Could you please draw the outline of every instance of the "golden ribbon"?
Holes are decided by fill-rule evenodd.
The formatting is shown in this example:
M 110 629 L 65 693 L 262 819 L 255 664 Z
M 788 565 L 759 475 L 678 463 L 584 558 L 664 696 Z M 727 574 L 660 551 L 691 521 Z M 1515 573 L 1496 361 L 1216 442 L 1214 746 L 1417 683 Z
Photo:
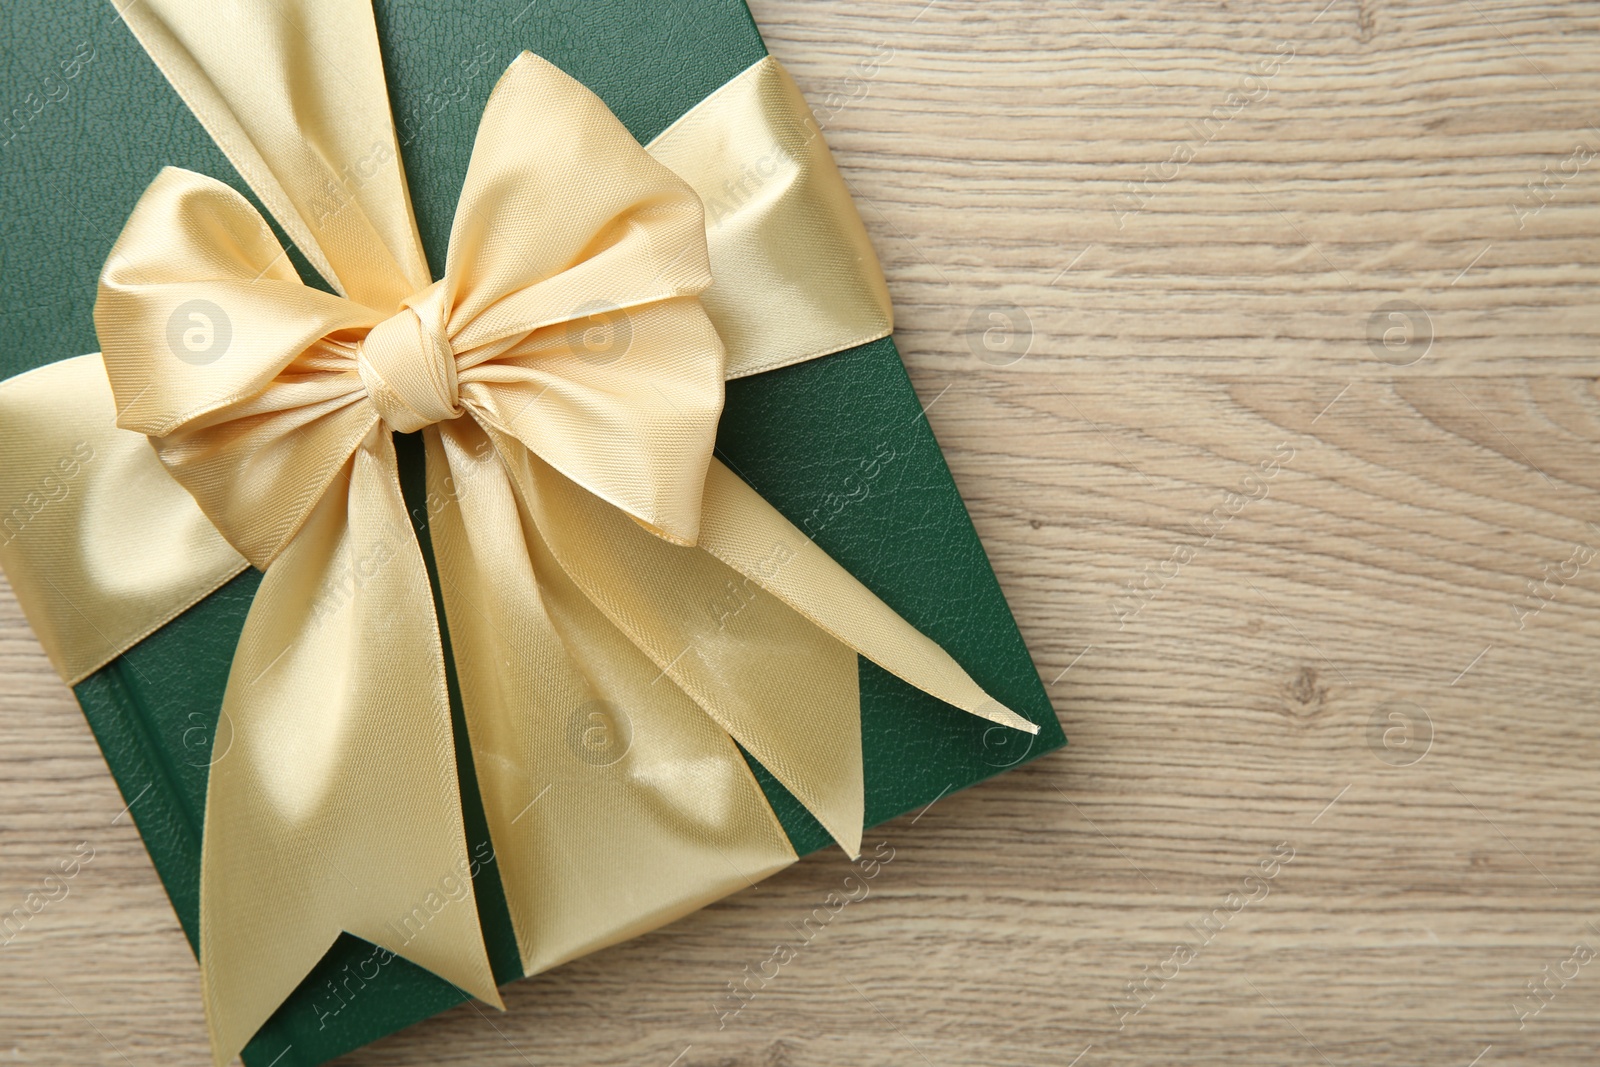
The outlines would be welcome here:
M 168 168 L 146 190 L 106 263 L 95 314 L 111 396 L 77 408 L 51 384 L 94 377 L 94 356 L 21 377 L 0 392 L 8 437 L 20 426 L 56 444 L 83 432 L 93 488 L 42 519 L 85 526 L 60 544 L 19 537 L 0 551 L 31 619 L 67 677 L 115 654 L 236 570 L 239 556 L 265 571 L 233 662 L 223 706 L 235 740 L 210 772 L 202 863 L 200 963 L 216 1062 L 227 1063 L 344 931 L 363 937 L 498 1005 L 471 894 L 440 641 L 426 570 L 404 509 L 390 431 L 425 431 L 431 528 L 475 763 L 524 967 L 529 974 L 656 927 L 786 865 L 796 857 L 734 742 L 765 765 L 853 856 L 863 827 L 857 653 L 970 714 L 1032 733 L 1038 728 L 990 699 L 945 652 L 885 606 L 711 455 L 725 377 L 819 356 L 887 333 L 887 300 L 859 222 L 786 74 L 763 59 L 644 149 L 590 91 L 531 53 L 512 62 L 486 104 L 451 234 L 445 277 L 429 280 L 399 167 L 370 10 L 358 1 L 269 5 L 253 0 L 198 11 L 177 0 L 148 0 L 125 13 L 130 26 L 258 195 L 339 295 L 304 287 L 262 217 L 233 189 L 200 175 Z M 192 561 L 135 533 L 134 580 L 111 598 L 111 635 L 81 608 L 115 578 L 94 540 L 137 503 L 104 474 L 111 459 L 171 504 L 172 491 L 126 447 L 145 436 L 183 501 L 154 522 L 187 534 Z M 705 217 L 700 197 L 771 148 L 789 171 L 778 192 Z M 53 453 L 37 442 L 1 489 L 29 483 Z M 299 44 L 335 41 L 347 63 L 336 79 Z M 328 211 L 326 177 L 374 161 Z M 732 581 L 743 591 L 736 614 L 708 611 Z M 598 751 L 586 741 L 597 724 L 614 732 Z

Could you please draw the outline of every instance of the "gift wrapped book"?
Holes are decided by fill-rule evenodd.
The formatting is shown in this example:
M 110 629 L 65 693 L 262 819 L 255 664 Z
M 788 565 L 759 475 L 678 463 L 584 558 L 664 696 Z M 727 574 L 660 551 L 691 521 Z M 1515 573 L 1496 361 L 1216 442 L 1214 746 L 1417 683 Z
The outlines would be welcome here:
M 31 5 L 12 17 L 12 49 L 51 59 L 4 132 L 6 188 L 35 191 L 7 233 L 8 255 L 37 257 L 38 269 L 7 272 L 14 342 L 1 357 L 0 560 L 39 639 L 82 705 L 201 963 L 208 1024 L 218 1063 L 316 1064 L 497 986 L 663 925 L 835 841 L 853 855 L 868 827 L 1061 745 L 1060 730 L 894 348 L 887 287 L 815 120 L 738 0 L 548 5 L 488 2 L 444 18 L 420 4 L 358 0 L 145 0 L 122 9 Z

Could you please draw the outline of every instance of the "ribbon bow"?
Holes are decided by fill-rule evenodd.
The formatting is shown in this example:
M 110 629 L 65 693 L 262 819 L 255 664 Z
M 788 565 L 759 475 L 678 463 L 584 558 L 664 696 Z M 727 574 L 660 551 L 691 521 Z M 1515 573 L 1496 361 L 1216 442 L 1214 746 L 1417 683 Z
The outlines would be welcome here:
M 711 455 L 726 371 L 724 348 L 700 298 L 712 281 L 701 202 L 687 183 L 639 146 L 596 96 L 547 62 L 525 53 L 503 74 L 484 111 L 451 234 L 445 277 L 430 281 L 401 183 L 374 196 L 348 198 L 319 223 L 321 268 L 339 294 L 304 286 L 265 221 L 243 197 L 216 180 L 168 168 L 146 190 L 106 263 L 94 316 L 121 426 L 148 436 L 161 462 L 238 552 L 265 571 L 232 666 L 223 706 L 234 743 L 210 770 L 202 864 L 200 961 L 217 1062 L 229 1060 L 345 930 L 375 943 L 499 1005 L 478 922 L 462 825 L 443 649 L 427 568 L 407 516 L 391 432 L 423 431 L 428 473 L 428 521 L 475 764 L 524 965 L 528 974 L 655 927 L 791 862 L 795 855 L 734 743 L 764 764 L 852 855 L 859 849 L 863 802 L 856 653 L 971 714 L 1031 733 L 1038 728 L 987 697 L 947 654 L 888 609 Z M 732 582 L 743 591 L 736 614 L 706 610 Z

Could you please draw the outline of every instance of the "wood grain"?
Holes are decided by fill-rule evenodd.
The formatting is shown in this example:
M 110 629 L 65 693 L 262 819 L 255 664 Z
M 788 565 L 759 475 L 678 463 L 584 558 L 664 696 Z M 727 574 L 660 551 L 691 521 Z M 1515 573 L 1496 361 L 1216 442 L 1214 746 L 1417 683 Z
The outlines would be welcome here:
M 894 861 L 737 1015 L 718 1019 L 728 985 L 767 957 L 849 872 L 841 855 L 821 855 L 670 928 L 515 986 L 503 1018 L 468 1005 L 347 1058 L 350 1064 L 885 1065 L 1592 1064 L 1600 1038 L 1600 968 L 1573 962 L 1574 947 L 1600 948 L 1600 715 L 1600 563 L 1600 362 L 1600 4 L 1467 0 L 1108 4 L 1106 0 L 756 0 L 755 17 L 816 106 L 888 272 L 905 356 L 1073 745 L 1069 749 L 870 834 L 894 848 Z M 69 891 L 0 951 L 0 1064 L 207 1063 L 194 962 L 81 716 L 6 594 L 0 607 L 0 905 L 19 900 L 81 840 L 96 850 Z

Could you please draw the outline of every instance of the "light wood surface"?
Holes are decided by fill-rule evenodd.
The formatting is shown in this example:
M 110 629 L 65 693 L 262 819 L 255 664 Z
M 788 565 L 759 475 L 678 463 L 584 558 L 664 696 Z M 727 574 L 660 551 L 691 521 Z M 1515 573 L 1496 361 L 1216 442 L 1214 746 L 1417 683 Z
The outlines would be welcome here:
M 720 1021 L 713 1007 L 850 873 L 842 855 L 823 854 L 670 928 L 515 986 L 504 1017 L 466 1006 L 348 1058 L 350 1064 L 794 1065 L 1593 1064 L 1600 1052 L 1600 906 L 1600 395 L 1600 5 L 1477 0 L 1109 3 L 1104 0 L 756 0 L 757 21 L 816 106 L 891 279 L 902 350 L 1072 743 L 1068 749 L 869 834 L 894 848 L 894 861 L 738 1015 Z M 0 1064 L 206 1064 L 195 963 L 82 718 L 5 593 L 0 601 L 0 911 L 9 909 L 82 840 L 95 850 L 69 891 L 0 952 Z M 1392 301 L 1414 306 L 1411 347 L 1383 347 Z

